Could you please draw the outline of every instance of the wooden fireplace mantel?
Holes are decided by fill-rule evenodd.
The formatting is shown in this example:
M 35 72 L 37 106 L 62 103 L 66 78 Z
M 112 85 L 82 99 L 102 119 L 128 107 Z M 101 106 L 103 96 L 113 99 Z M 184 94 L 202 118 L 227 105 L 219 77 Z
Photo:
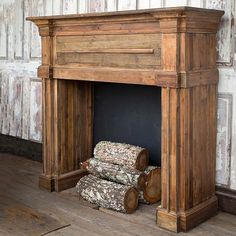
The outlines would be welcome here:
M 85 174 L 78 164 L 92 156 L 93 109 L 93 82 L 104 82 L 134 84 L 162 87 L 162 131 L 161 135 L 162 143 L 162 198 L 161 205 L 157 210 L 157 222 L 159 226 L 176 232 L 188 230 L 216 213 L 217 209 L 217 199 L 215 195 L 215 165 L 216 143 L 216 97 L 218 77 L 218 72 L 216 66 L 216 34 L 223 11 L 184 7 L 76 15 L 41 17 L 31 17 L 27 18 L 38 26 L 42 42 L 42 64 L 38 70 L 38 76 L 42 78 L 43 84 L 43 173 L 40 177 L 39 186 L 51 191 L 59 191 L 74 186 L 80 177 Z

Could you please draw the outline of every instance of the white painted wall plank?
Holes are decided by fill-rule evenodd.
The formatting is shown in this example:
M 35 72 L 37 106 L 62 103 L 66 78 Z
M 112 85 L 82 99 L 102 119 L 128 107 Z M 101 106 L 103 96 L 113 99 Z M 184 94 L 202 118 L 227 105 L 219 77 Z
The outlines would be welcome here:
M 1 133 L 4 134 L 9 134 L 9 126 L 10 122 L 9 111 L 9 104 L 8 100 L 9 94 L 9 82 L 10 78 L 9 78 L 8 74 L 4 73 L 2 73 L 1 80 L 1 116 L 1 124 L 2 122 L 1 129 Z
M 41 54 L 41 40 L 39 36 L 37 27 L 32 23 L 31 24 L 31 40 L 30 55 L 31 59 L 35 59 L 40 58 Z M 32 15 L 39 16 L 44 15 L 44 1 L 42 0 L 32 0 L 32 4 L 31 13 Z
M 225 94 L 219 94 L 218 97 L 218 102 L 217 123 L 217 149 L 216 170 L 216 180 L 217 184 L 221 185 L 228 186 L 230 182 L 230 153 L 231 137 L 231 133 L 232 111 L 232 95 L 227 93 Z
M 76 14 L 77 12 L 77 0 L 63 0 L 63 6 L 62 10 L 63 14 Z
M 23 58 L 25 62 L 28 62 L 30 59 L 31 40 L 31 29 L 32 23 L 24 20 L 24 34 L 23 51 Z M 31 0 L 24 0 L 24 17 L 30 16 L 31 14 Z
M 14 29 L 15 31 L 14 23 L 15 13 L 16 15 L 15 10 L 14 3 L 8 3 L 4 8 L 4 12 L 6 19 L 8 30 L 8 39 L 7 43 L 8 53 L 8 59 L 12 61 L 13 61 L 15 57 L 14 56 L 15 46 L 14 48 L 15 40 L 15 34 Z
M 200 0 L 189 0 L 188 3 L 189 6 L 196 7 L 204 7 L 204 1 Z
M 21 78 L 16 76 L 17 77 L 10 76 L 9 79 L 9 84 L 8 91 L 9 97 L 8 101 L 9 105 L 9 115 L 10 119 L 9 130 L 9 135 L 19 137 L 21 137 L 21 130 L 22 132 L 21 125 L 21 121 L 22 109 L 21 111 L 22 105 L 21 107 L 22 101 L 22 82 Z
M 185 6 L 189 5 L 188 4 L 187 0 L 174 0 L 176 1 L 170 0 L 165 0 L 165 6 L 168 7 L 184 6 Z
M 53 0 L 52 5 L 52 14 L 54 15 L 58 15 L 62 14 L 62 0 Z
M 224 67 L 226 68 L 220 68 L 219 71 L 220 80 L 219 78 L 218 92 L 221 94 L 227 94 L 232 97 L 232 100 L 231 111 L 226 112 L 231 116 L 232 123 L 230 124 L 231 126 L 231 132 L 229 135 L 229 141 L 225 140 L 224 142 L 226 142 L 228 146 L 228 153 L 225 154 L 221 156 L 219 156 L 220 147 L 218 145 L 217 148 L 217 162 L 220 162 L 219 158 L 223 159 L 222 160 L 221 165 L 221 174 L 218 178 L 217 181 L 219 185 L 220 185 L 224 184 L 226 179 L 229 179 L 229 182 L 228 187 L 232 189 L 236 190 L 236 75 L 235 71 L 233 67 L 229 68 Z M 227 169 L 226 169 L 229 164 L 230 168 L 228 172 Z
M 118 10 L 135 10 L 136 8 L 136 0 L 128 0 L 130 1 L 124 0 L 119 0 L 118 3 Z
M 78 5 L 78 9 L 79 7 L 78 12 L 81 13 L 87 13 L 88 12 L 89 4 L 88 5 L 89 1 L 85 0 L 79 0 Z
M 3 5 L 0 2 L 0 58 L 5 59 L 7 58 L 7 25 L 5 20 L 3 11 L 4 11 Z
M 118 0 L 106 0 L 105 3 L 105 11 L 117 11 Z
M 14 6 L 15 8 L 14 27 L 15 40 L 14 47 L 15 51 L 14 55 L 15 59 L 22 59 L 23 55 L 23 51 L 24 27 L 24 12 L 23 10 L 24 4 L 23 0 L 17 0 Z
M 150 8 L 150 0 L 138 0 L 137 3 L 137 8 L 140 9 L 146 9 Z
M 29 139 L 29 135 L 30 119 L 29 106 L 30 108 L 30 91 L 31 87 L 30 85 L 30 81 L 29 77 L 23 77 L 22 80 L 22 92 L 23 90 L 22 99 L 22 138 L 27 140 Z
M 165 1 L 163 0 L 150 0 L 150 8 L 156 8 L 165 7 Z
M 51 15 L 53 14 L 53 0 L 44 0 L 44 15 L 48 15 L 46 16 Z
M 42 100 L 42 85 L 41 81 L 38 81 L 34 79 L 33 78 L 31 82 L 30 97 L 30 140 L 37 141 L 41 141 L 42 139 L 42 106 L 41 108 Z
M 105 1 L 103 0 L 90 0 L 89 3 L 89 12 L 104 12 L 105 8 Z
M 234 57 L 234 40 L 235 36 L 234 34 L 235 30 L 234 29 L 234 25 L 233 18 L 235 14 L 234 4 L 234 0 L 207 0 L 206 5 L 207 8 L 217 9 L 226 11 L 221 21 L 220 28 L 218 32 L 217 38 L 218 43 L 217 48 L 218 53 L 218 57 L 217 61 L 222 64 L 225 65 L 232 65 L 232 64 Z

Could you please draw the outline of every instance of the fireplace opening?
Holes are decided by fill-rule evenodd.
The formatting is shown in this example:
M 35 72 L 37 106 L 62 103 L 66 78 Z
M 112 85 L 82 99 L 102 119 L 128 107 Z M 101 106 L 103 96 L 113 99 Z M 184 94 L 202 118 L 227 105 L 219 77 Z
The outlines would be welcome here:
M 94 115 L 93 146 L 95 146 L 99 141 L 104 140 L 116 142 L 122 142 L 143 147 L 149 150 L 150 156 L 149 164 L 161 166 L 161 88 L 159 87 L 146 86 L 121 84 L 105 83 L 94 83 Z

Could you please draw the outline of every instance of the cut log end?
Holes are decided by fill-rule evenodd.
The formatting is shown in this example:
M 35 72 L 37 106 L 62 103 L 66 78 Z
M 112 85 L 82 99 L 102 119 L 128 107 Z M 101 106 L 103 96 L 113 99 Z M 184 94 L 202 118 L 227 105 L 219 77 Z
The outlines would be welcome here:
M 146 180 L 147 178 L 146 174 L 142 173 L 142 175 L 141 173 L 138 179 L 138 188 L 141 190 L 143 190 L 146 184 Z
M 138 193 L 134 188 L 130 188 L 126 193 L 125 195 L 124 202 L 124 206 L 126 213 L 130 214 L 131 213 L 132 213 L 137 209 L 138 205 Z
M 145 149 L 143 149 L 139 154 L 138 156 L 135 164 L 135 168 L 138 170 L 143 171 L 147 168 L 149 161 L 149 154 L 147 150 Z
M 156 169 L 151 170 L 149 174 L 147 176 L 146 185 L 143 191 L 143 196 L 146 201 L 150 203 L 154 203 L 160 200 L 161 198 L 161 170 L 160 168 L 156 168 Z

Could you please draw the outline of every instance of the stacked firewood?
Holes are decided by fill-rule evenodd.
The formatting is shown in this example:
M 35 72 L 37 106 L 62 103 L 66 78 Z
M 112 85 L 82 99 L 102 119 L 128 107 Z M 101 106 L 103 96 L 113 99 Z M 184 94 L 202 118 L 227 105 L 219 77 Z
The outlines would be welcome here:
M 147 203 L 150 204 L 159 201 L 161 196 L 161 176 L 160 167 L 148 166 L 149 158 L 148 150 L 140 147 L 122 143 L 116 143 L 105 141 L 101 141 L 94 147 L 94 157 L 80 164 L 82 168 L 88 171 L 89 174 L 80 179 L 76 187 L 78 192 L 83 198 L 92 203 L 94 203 L 102 207 L 107 208 L 126 213 L 131 213 L 136 210 L 139 202 Z

